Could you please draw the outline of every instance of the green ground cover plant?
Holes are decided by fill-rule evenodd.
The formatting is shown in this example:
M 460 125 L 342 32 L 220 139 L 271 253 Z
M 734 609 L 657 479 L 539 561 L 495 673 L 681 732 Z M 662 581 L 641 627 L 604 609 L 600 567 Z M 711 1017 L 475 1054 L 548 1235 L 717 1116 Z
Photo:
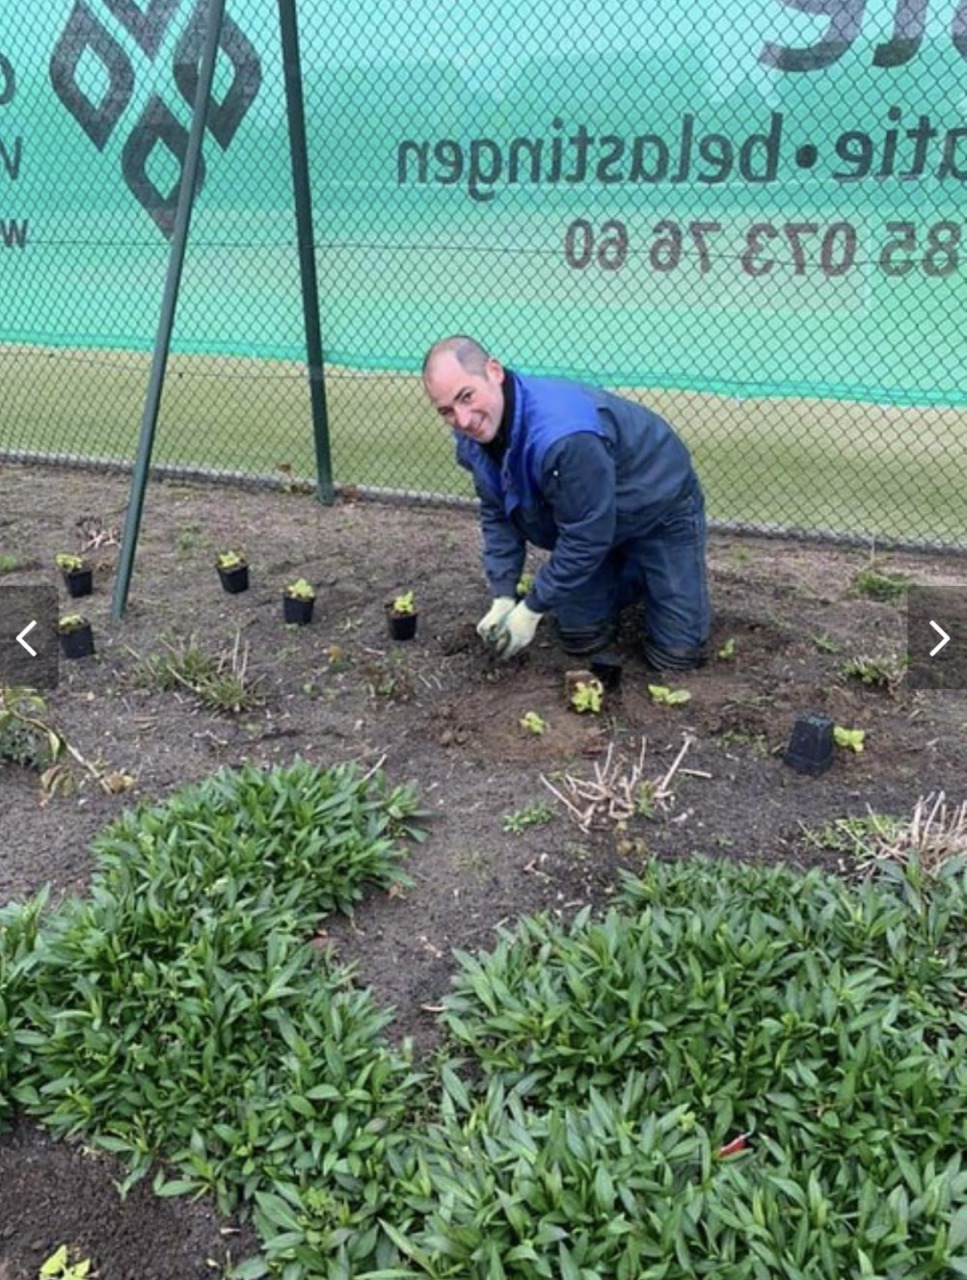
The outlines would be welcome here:
M 223 1213 L 247 1205 L 266 1243 L 266 1257 L 290 1264 L 289 1274 L 311 1274 L 310 1262 L 354 1236 L 365 1257 L 372 1252 L 380 1185 L 389 1178 L 403 1114 L 414 1107 L 416 1075 L 380 1038 L 389 1016 L 311 941 L 321 916 L 336 910 L 350 911 L 368 888 L 409 884 L 401 866 L 404 839 L 421 835 L 414 793 L 347 765 L 323 770 L 299 760 L 286 768 L 223 770 L 161 804 L 130 811 L 95 841 L 97 868 L 89 895 L 45 915 L 43 898 L 0 913 L 0 1104 L 15 1102 L 60 1134 L 79 1134 L 128 1161 L 130 1185 L 164 1155 L 171 1168 L 155 1176 L 155 1188 L 162 1196 L 213 1191 Z M 291 1200 L 305 1196 L 305 1228 L 298 1240 L 290 1226 Z
M 221 1210 L 252 1214 L 264 1253 L 235 1269 L 235 1279 L 330 1280 L 692 1280 L 841 1280 L 845 1276 L 911 1280 L 967 1275 L 967 958 L 964 953 L 967 882 L 962 858 L 951 857 L 928 874 L 918 858 L 879 861 L 861 882 L 725 862 L 656 863 L 623 880 L 612 909 L 563 921 L 538 915 L 502 932 L 491 952 L 455 954 L 458 972 L 441 1014 L 446 1041 L 420 1068 L 382 1036 L 389 1017 L 314 938 L 326 913 L 353 910 L 369 887 L 403 884 L 404 841 L 422 834 L 417 796 L 350 765 L 324 770 L 299 760 L 287 768 L 224 770 L 157 805 L 130 811 L 99 837 L 91 892 L 51 910 L 44 897 L 0 911 L 0 1116 L 15 1105 L 128 1161 L 128 1183 L 151 1172 L 159 1195 L 215 1193 Z
M 430 1181 L 445 1192 L 406 1245 L 414 1267 L 392 1275 L 608 1276 L 629 1280 L 689 1277 L 912 1277 L 967 1274 L 967 1175 L 962 1154 L 967 1125 L 964 990 L 963 869 L 950 864 L 935 884 L 917 867 L 884 866 L 881 877 L 855 888 L 821 875 L 697 863 L 653 868 L 625 884 L 620 904 L 599 921 L 583 911 L 567 929 L 541 918 L 522 921 L 488 956 L 459 955 L 460 975 L 442 1016 L 471 1069 L 449 1087 L 452 1114 L 428 1136 Z M 747 1152 L 723 1160 L 717 1154 L 738 1132 L 754 1134 Z M 451 1271 L 438 1263 L 442 1257 L 462 1263 Z

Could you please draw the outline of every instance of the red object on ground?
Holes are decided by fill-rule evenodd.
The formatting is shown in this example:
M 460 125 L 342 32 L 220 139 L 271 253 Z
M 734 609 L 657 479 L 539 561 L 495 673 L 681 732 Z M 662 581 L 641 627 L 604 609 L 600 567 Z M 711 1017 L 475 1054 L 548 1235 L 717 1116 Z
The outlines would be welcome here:
M 739 1135 L 720 1148 L 717 1153 L 720 1158 L 730 1156 L 744 1150 L 748 1145 L 749 1140 L 752 1135 L 750 1131 Z

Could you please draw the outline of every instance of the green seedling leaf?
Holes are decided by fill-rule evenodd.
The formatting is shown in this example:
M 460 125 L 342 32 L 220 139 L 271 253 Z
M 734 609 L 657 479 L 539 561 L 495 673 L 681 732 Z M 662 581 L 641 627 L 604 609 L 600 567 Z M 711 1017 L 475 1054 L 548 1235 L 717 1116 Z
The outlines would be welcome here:
M 691 700 L 691 693 L 685 689 L 673 690 L 666 686 L 649 684 L 648 689 L 650 697 L 660 705 L 681 705 Z
M 836 725 L 834 729 L 834 740 L 836 745 L 850 750 L 858 754 L 864 750 L 865 730 L 861 729 L 850 729 Z
M 602 706 L 603 684 L 597 678 L 593 677 L 586 681 L 577 681 L 571 694 L 571 704 L 578 713 L 584 713 L 599 714 Z
M 546 721 L 537 713 L 533 711 L 527 711 L 521 718 L 519 722 L 520 726 L 527 732 L 536 736 L 543 735 L 546 729 Z
M 41 1265 L 40 1272 L 40 1276 L 45 1278 L 56 1276 L 62 1273 L 67 1263 L 67 1259 L 68 1253 L 66 1245 L 62 1245 Z

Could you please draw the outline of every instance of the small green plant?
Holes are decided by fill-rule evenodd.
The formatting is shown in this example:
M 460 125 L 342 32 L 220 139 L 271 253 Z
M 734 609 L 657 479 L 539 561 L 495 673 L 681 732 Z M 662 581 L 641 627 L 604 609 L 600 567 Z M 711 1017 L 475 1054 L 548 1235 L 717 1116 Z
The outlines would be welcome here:
M 853 580 L 853 588 L 856 594 L 881 602 L 895 603 L 901 600 L 907 588 L 909 581 L 908 576 L 900 573 L 885 573 L 871 567 L 858 571 Z
M 530 827 L 545 825 L 553 819 L 554 813 L 553 809 L 545 803 L 538 802 L 503 815 L 502 822 L 502 829 L 506 832 L 518 834 Z
M 648 692 L 653 701 L 661 705 L 681 705 L 691 700 L 691 693 L 685 689 L 673 690 L 666 686 L 648 684 Z
M 193 522 L 180 527 L 175 537 L 175 545 L 176 553 L 180 556 L 188 556 L 197 549 L 201 540 L 202 529 L 200 524 Z
M 413 614 L 415 610 L 414 594 L 412 590 L 395 596 L 392 606 L 392 612 L 397 615 L 402 616 Z
M 736 649 L 736 641 L 734 637 L 730 637 L 725 642 L 717 651 L 717 657 L 721 660 L 729 660 L 734 657 Z
M 865 730 L 857 728 L 852 730 L 835 724 L 834 729 L 834 740 L 837 745 L 857 753 L 864 752 Z
M 585 681 L 577 681 L 572 692 L 570 700 L 572 707 L 579 713 L 583 714 L 587 713 L 596 714 L 600 713 L 602 707 L 603 687 L 601 681 L 593 677 Z
M 31 687 L 0 687 L 0 760 L 35 769 L 41 771 L 63 751 L 64 740 L 48 721 L 48 708 L 45 699 Z
M 21 565 L 20 559 L 16 554 L 10 553 L 0 554 L 0 572 L 10 572 L 18 569 Z
M 406 702 L 411 700 L 415 692 L 415 683 L 405 658 L 396 652 L 384 656 L 377 657 L 360 665 L 367 682 L 371 696 L 391 702 Z
M 851 855 L 860 858 L 870 857 L 879 844 L 892 842 L 904 824 L 899 817 L 870 811 L 869 815 L 838 818 L 818 829 L 802 827 L 803 836 L 813 846 L 824 851 Z
M 640 816 L 650 819 L 655 816 L 655 794 L 657 786 L 656 782 L 652 780 L 645 780 L 640 783 L 635 794 L 635 812 Z
M 818 652 L 829 655 L 834 655 L 840 651 L 840 647 L 826 632 L 811 636 L 811 640 Z
M 41 1265 L 38 1275 L 38 1280 L 83 1280 L 90 1275 L 91 1259 L 78 1259 L 74 1261 L 70 1260 L 67 1245 L 62 1245 Z
M 865 655 L 860 655 L 843 663 L 839 669 L 842 678 L 859 680 L 865 687 L 883 689 L 892 693 L 902 681 L 906 671 L 907 662 L 904 657 L 893 655 L 877 657 Z
M 59 553 L 55 555 L 55 565 L 64 572 L 69 573 L 83 570 L 86 567 L 84 559 L 80 556 L 72 553 Z
M 240 553 L 233 550 L 228 550 L 218 554 L 216 562 L 217 567 L 224 570 L 230 570 L 244 566 L 247 562 L 246 558 Z
M 305 601 L 314 600 L 316 596 L 316 590 L 305 578 L 301 578 L 288 584 L 285 590 L 285 594 L 291 598 Z
M 525 731 L 533 735 L 538 736 L 543 735 L 546 729 L 546 721 L 537 713 L 533 711 L 527 711 L 520 719 L 519 724 Z
M 62 633 L 67 633 L 82 629 L 88 625 L 88 620 L 83 615 L 75 613 L 61 616 L 58 623 L 58 631 Z
M 51 722 L 46 701 L 34 688 L 21 686 L 0 686 L 0 760 L 35 769 L 40 773 L 40 786 L 44 796 L 69 794 L 76 790 L 78 783 L 78 766 L 88 774 L 107 792 L 125 789 L 131 784 L 125 780 L 130 776 L 120 771 L 108 771 L 88 761 Z
M 524 598 L 533 589 L 535 578 L 532 573 L 526 572 L 521 575 L 516 585 L 515 590 L 516 595 L 520 598 Z

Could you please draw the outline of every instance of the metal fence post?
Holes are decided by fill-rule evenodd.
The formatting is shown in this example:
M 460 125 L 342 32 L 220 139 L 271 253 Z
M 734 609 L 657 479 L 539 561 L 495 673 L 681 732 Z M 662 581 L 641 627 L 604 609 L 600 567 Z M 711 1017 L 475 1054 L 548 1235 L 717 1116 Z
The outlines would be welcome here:
M 298 242 L 310 398 L 316 457 L 318 499 L 324 504 L 331 504 L 334 499 L 329 430 L 324 373 L 309 171 L 298 33 L 295 0 L 279 0 L 279 11 L 294 197 Z
M 132 481 L 131 494 L 126 513 L 117 574 L 112 599 L 112 617 L 116 620 L 122 617 L 126 605 L 167 362 L 194 199 L 202 142 L 207 118 L 226 0 L 209 0 L 208 25 L 204 43 L 172 235 L 168 267 Z

